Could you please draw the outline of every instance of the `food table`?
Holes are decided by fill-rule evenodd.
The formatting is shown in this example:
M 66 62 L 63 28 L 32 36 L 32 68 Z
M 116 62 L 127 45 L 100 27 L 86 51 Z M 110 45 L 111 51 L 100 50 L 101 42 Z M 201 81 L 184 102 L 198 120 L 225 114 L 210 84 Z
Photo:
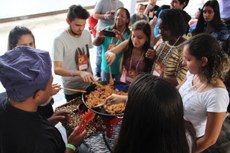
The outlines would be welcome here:
M 99 108 L 93 109 L 90 108 L 91 111 L 95 112 L 95 116 L 92 122 L 89 123 L 86 127 L 87 134 L 84 143 L 88 151 L 87 152 L 99 153 L 104 153 L 111 152 L 111 150 L 116 142 L 118 135 L 121 123 L 123 117 L 123 113 L 111 114 L 106 113 L 103 107 Z M 62 123 L 64 127 L 65 127 L 67 132 L 67 136 L 70 135 L 70 134 L 73 130 L 80 122 L 82 115 L 83 114 L 89 109 L 85 101 L 85 97 L 83 94 L 82 98 L 78 98 L 71 101 L 63 105 L 59 106 L 56 110 L 57 111 L 61 110 L 65 110 L 69 112 L 70 113 L 68 121 Z

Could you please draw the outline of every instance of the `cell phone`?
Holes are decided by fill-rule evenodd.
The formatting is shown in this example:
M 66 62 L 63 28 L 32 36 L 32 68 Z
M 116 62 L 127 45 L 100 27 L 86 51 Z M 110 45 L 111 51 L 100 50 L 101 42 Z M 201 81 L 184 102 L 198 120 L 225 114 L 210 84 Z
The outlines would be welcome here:
M 113 15 L 116 13 L 112 11 L 109 13 Z
M 115 14 L 115 10 L 111 10 L 110 13 L 110 14 L 114 15 Z
M 106 29 L 104 31 L 103 29 L 103 34 L 106 36 L 111 37 L 115 37 L 116 35 L 113 31 Z

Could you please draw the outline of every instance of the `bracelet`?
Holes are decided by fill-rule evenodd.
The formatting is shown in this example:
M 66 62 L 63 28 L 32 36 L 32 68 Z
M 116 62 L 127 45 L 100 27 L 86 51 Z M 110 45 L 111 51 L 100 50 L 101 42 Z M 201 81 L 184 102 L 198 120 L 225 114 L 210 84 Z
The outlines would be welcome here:
M 68 143 L 66 147 L 74 151 L 78 148 L 77 147 L 73 145 Z
M 70 70 L 70 76 L 74 76 L 74 70 Z

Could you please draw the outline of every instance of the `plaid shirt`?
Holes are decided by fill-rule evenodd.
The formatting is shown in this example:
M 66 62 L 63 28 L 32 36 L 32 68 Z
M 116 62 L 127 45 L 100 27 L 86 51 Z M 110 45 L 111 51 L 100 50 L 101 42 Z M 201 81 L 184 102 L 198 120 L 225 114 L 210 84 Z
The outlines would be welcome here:
M 222 26 L 220 29 L 220 30 L 212 32 L 211 35 L 215 38 L 217 39 L 215 40 L 221 41 L 225 41 L 229 38 L 230 34 L 230 30 L 229 32 L 226 26 Z

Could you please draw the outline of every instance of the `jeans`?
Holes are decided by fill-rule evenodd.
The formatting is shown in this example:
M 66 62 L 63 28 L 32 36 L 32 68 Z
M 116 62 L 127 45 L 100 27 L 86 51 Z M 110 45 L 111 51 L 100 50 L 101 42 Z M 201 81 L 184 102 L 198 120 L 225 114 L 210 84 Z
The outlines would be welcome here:
M 101 58 L 102 50 L 102 46 L 100 45 L 101 46 L 97 46 L 96 60 L 96 73 L 101 73 L 101 60 L 102 56 Z
M 109 82 L 110 76 L 110 74 L 105 72 L 102 70 L 101 74 L 102 78 L 102 82 L 103 81 Z M 120 81 L 121 74 L 112 74 L 113 79 L 116 81 Z

